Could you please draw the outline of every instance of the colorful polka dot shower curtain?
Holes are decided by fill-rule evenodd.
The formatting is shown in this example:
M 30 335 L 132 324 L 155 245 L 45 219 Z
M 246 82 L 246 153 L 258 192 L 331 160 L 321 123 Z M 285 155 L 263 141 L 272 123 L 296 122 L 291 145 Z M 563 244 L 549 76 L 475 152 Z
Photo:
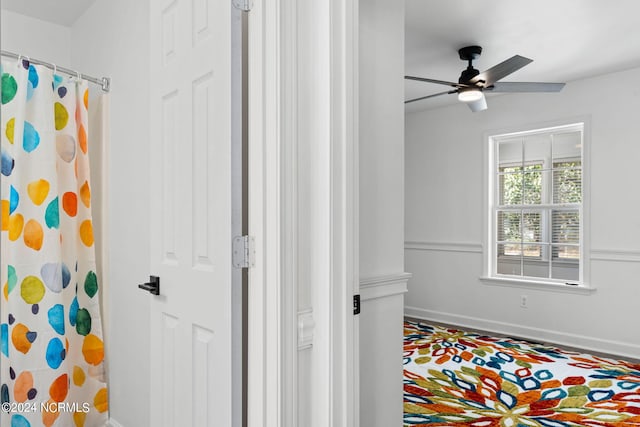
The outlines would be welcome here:
M 0 307 L 1 345 L 0 350 L 1 398 L 0 425 L 8 427 L 54 426 L 73 427 L 106 426 L 108 406 L 103 343 L 92 219 L 88 150 L 88 86 L 86 81 L 54 75 L 53 71 L 43 66 L 34 65 L 24 60 L 2 61 L 1 106 L 0 114 L 1 134 L 1 243 L 0 250 L 2 294 Z

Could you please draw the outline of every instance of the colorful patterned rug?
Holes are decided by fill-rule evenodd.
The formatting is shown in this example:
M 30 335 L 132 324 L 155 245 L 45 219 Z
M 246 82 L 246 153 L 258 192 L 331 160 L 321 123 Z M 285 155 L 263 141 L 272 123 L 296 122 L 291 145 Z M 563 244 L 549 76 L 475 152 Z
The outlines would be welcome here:
M 404 322 L 404 427 L 435 426 L 513 427 L 626 426 L 640 426 L 640 365 L 572 352 L 534 343 L 506 338 L 499 338 L 413 322 Z

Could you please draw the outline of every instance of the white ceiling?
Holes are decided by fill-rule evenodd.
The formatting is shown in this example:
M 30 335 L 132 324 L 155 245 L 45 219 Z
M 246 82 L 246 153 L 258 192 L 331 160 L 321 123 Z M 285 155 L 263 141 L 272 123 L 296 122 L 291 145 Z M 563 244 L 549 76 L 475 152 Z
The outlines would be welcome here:
M 1 8 L 35 18 L 65 26 L 70 26 L 97 0 L 0 0 Z M 140 0 L 131 0 L 135 2 Z
M 517 53 L 535 61 L 502 81 L 534 81 L 567 82 L 588 77 L 640 66 L 640 0 L 406 0 L 405 74 L 456 82 L 466 63 L 458 58 L 457 50 L 462 47 L 476 44 L 483 47 L 483 54 L 473 65 L 482 72 Z M 96 0 L 0 0 L 1 7 L 14 12 L 66 26 L 72 25 Z M 445 91 L 449 87 L 428 83 L 405 81 L 405 100 Z M 416 111 L 456 103 L 455 95 L 444 95 L 437 98 L 407 104 L 406 111 Z
M 405 74 L 455 82 L 467 63 L 459 59 L 457 49 L 470 45 L 481 45 L 484 53 L 473 63 L 476 69 L 483 71 L 517 54 L 530 58 L 535 61 L 501 81 L 527 81 L 566 82 L 640 66 L 640 1 L 632 0 L 406 0 L 405 63 Z M 405 81 L 405 100 L 448 90 L 449 86 L 409 81 Z M 416 111 L 458 102 L 455 95 L 444 95 L 439 97 L 407 104 L 406 111 Z

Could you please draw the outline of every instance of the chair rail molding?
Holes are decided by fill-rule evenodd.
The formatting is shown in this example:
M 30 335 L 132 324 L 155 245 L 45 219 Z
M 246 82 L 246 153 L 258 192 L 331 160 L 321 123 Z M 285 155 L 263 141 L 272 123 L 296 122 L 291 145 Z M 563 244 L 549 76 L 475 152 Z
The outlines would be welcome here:
M 437 251 L 446 252 L 478 253 L 483 253 L 483 247 L 482 243 L 477 242 L 448 242 L 426 241 L 405 241 L 405 250 Z
M 407 282 L 412 277 L 411 273 L 402 272 L 396 274 L 379 276 L 360 279 L 360 289 L 361 301 L 365 301 L 378 298 L 382 298 L 407 293 Z
M 453 241 L 449 242 L 413 240 L 411 241 L 405 241 L 405 250 L 420 251 L 449 252 L 472 253 L 482 253 L 484 248 L 482 243 L 478 242 L 457 242 Z M 634 250 L 611 248 L 591 248 L 589 259 L 597 261 L 632 262 L 640 262 L 640 251 Z
M 599 249 L 591 249 L 590 254 L 590 260 L 601 261 L 628 262 L 640 262 L 640 251 L 635 251 L 631 250 L 621 249 L 597 248 Z

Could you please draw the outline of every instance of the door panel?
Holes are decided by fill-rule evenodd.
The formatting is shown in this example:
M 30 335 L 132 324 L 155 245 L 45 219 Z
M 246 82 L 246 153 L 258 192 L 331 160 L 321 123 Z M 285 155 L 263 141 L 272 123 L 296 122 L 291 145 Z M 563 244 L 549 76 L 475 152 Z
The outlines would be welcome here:
M 160 276 L 160 296 L 152 297 L 150 342 L 151 350 L 151 426 L 232 426 L 232 291 L 231 242 L 232 236 L 231 81 L 231 2 L 207 0 L 176 0 L 165 2 L 151 1 L 151 67 L 150 78 L 151 106 L 151 146 L 149 156 L 151 172 L 151 274 Z

